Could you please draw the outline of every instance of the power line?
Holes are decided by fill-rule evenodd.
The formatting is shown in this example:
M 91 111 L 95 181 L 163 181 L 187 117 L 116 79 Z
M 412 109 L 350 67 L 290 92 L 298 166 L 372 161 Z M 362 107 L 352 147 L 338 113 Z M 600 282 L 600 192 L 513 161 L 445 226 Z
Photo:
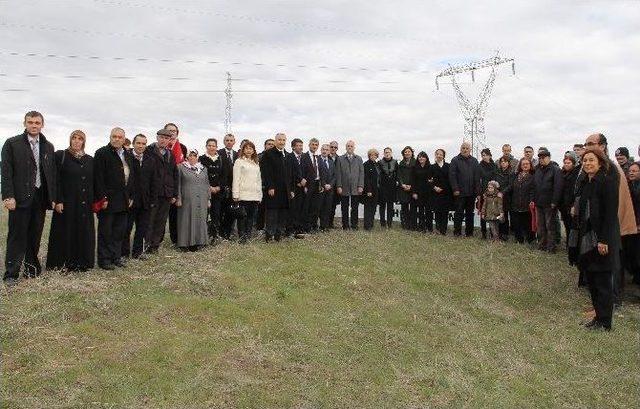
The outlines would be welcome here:
M 259 44 L 240 41 L 234 42 L 217 40 L 213 40 L 202 38 L 174 37 L 154 36 L 146 34 L 79 29 L 62 27 L 57 27 L 40 24 L 35 25 L 29 24 L 10 23 L 5 21 L 0 21 L 0 26 L 12 28 L 25 28 L 31 30 L 38 30 L 95 36 L 103 36 L 149 40 L 159 41 L 163 42 L 169 41 L 194 44 L 215 44 L 230 45 L 234 47 L 252 47 L 256 48 L 263 47 L 275 49 L 282 51 L 287 51 L 286 47 L 271 45 L 273 44 Z M 359 55 L 364 57 L 369 58 L 370 56 L 349 52 L 351 53 L 340 52 L 334 49 L 322 49 L 321 51 L 325 53 L 329 53 L 334 55 L 341 54 L 351 57 Z M 337 69 L 367 70 L 378 71 L 385 71 L 381 69 L 374 70 L 366 67 L 337 67 Z M 395 71 L 405 73 L 422 73 L 421 71 L 404 69 L 385 69 L 388 71 Z M 319 51 L 316 49 L 306 48 L 305 51 Z
M 258 67 L 269 66 L 275 68 L 304 69 L 332 70 L 345 71 L 368 72 L 414 74 L 426 74 L 431 71 L 425 70 L 418 71 L 399 69 L 378 69 L 363 67 L 315 65 L 274 63 L 233 61 L 227 62 L 216 60 L 170 59 L 172 58 L 134 57 L 112 56 L 88 55 L 43 53 L 31 52 L 18 52 L 6 51 L 0 51 L 0 55 L 11 57 L 36 58 L 57 59 L 82 60 L 102 62 L 111 61 L 125 61 L 139 63 L 154 63 L 171 64 L 175 63 L 186 64 L 215 65 L 220 65 L 224 64 L 236 66 L 247 66 Z
M 234 89 L 233 94 L 240 93 L 416 93 L 419 91 L 411 90 L 334 90 L 312 89 L 285 90 L 271 89 L 250 89 L 240 90 Z M 102 89 L 98 90 L 92 89 L 74 89 L 73 92 L 92 93 L 104 93 L 108 92 L 123 93 L 224 93 L 227 91 L 223 89 L 219 90 L 208 89 L 188 90 L 152 89 L 114 89 L 106 90 Z M 13 88 L 0 89 L 0 92 L 9 93 L 23 93 L 35 92 L 40 93 L 47 89 L 39 87 L 37 90 L 33 89 Z

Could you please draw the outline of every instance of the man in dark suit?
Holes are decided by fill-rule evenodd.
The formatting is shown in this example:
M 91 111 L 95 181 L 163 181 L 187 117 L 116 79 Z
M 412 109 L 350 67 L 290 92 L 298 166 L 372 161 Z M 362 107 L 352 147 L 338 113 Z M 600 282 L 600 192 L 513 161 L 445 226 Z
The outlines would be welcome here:
M 272 239 L 279 241 L 285 233 L 290 200 L 293 194 L 292 189 L 292 177 L 290 172 L 290 168 L 287 164 L 287 152 L 285 151 L 286 137 L 285 133 L 278 133 L 275 137 L 275 146 L 265 152 L 260 162 L 260 166 L 263 185 L 266 191 L 266 195 L 264 199 L 265 205 L 265 240 L 268 242 Z
M 305 221 L 305 232 L 314 233 L 318 231 L 318 224 L 320 201 L 320 185 L 319 156 L 317 153 L 319 146 L 319 141 L 315 138 L 311 138 L 309 142 L 309 151 L 303 154 L 302 158 L 303 168 L 303 172 L 307 181 L 307 189 L 305 197 L 304 211 Z
M 41 132 L 44 125 L 43 115 L 38 112 L 32 111 L 26 114 L 24 120 L 25 131 L 20 135 L 7 139 L 2 147 L 1 158 L 2 162 L 1 177 L 3 204 L 9 213 L 4 282 L 14 283 L 24 262 L 26 276 L 33 277 L 39 275 L 41 271 L 38 255 L 46 209 L 54 207 L 56 200 L 56 173 L 54 159 L 54 149 Z
M 178 138 L 179 134 L 179 130 L 176 124 L 172 123 L 167 123 L 163 129 L 169 132 L 171 136 L 168 147 L 172 152 L 173 158 L 177 165 L 186 159 L 187 153 L 187 149 L 185 145 L 179 142 Z M 170 238 L 173 244 L 175 245 L 177 241 L 177 208 L 173 202 L 169 209 L 169 228 Z M 175 144 L 179 144 L 179 151 L 181 155 L 174 150 Z
M 293 193 L 289 210 L 287 235 L 292 235 L 297 238 L 302 238 L 305 228 L 305 220 L 304 207 L 308 181 L 304 172 L 303 156 L 302 152 L 303 148 L 303 143 L 301 139 L 296 138 L 291 141 L 292 152 L 288 154 L 286 160 L 292 176 L 293 188 Z
M 98 243 L 97 250 L 99 267 L 106 270 L 112 270 L 116 267 L 124 267 L 124 263 L 121 257 L 122 243 L 126 232 L 128 211 L 133 202 L 132 193 L 135 178 L 133 158 L 130 152 L 126 151 L 123 146 L 125 135 L 124 129 L 118 128 L 113 128 L 110 134 L 110 143 L 96 151 L 94 158 L 94 192 L 96 201 L 103 201 L 102 207 L 98 214 Z
M 139 134 L 134 137 L 132 144 L 133 146 L 132 152 L 134 159 L 133 164 L 134 181 L 132 195 L 133 204 L 129 210 L 127 228 L 122 247 L 122 256 L 135 258 L 146 259 L 147 257 L 143 251 L 146 247 L 144 242 L 146 237 L 150 219 L 151 210 L 156 204 L 160 182 L 156 161 L 150 154 L 146 153 L 147 141 L 146 135 Z M 132 247 L 130 247 L 130 237 L 134 224 L 136 228 Z
M 334 166 L 337 165 L 338 154 L 339 146 L 337 141 L 331 141 L 329 145 L 330 150 L 329 151 L 329 158 L 333 161 Z M 335 213 L 338 203 L 340 203 L 340 197 L 334 190 L 334 196 L 332 207 L 333 205 L 333 216 Z M 329 228 L 335 228 L 334 221 L 335 221 L 335 217 L 331 219 L 331 224 Z
M 256 230 L 264 230 L 265 220 L 265 206 L 264 199 L 259 203 L 258 210 L 256 220 L 256 224 L 255 226 Z M 275 146 L 275 140 L 271 138 L 264 141 L 264 150 L 258 154 L 258 158 L 259 162 L 263 159 L 264 153 Z M 263 198 L 266 196 L 266 191 L 263 183 Z
M 226 240 L 230 239 L 233 228 L 234 219 L 230 209 L 233 202 L 231 195 L 231 186 L 233 179 L 233 168 L 235 161 L 238 157 L 238 152 L 232 149 L 235 143 L 235 136 L 232 134 L 226 134 L 223 140 L 224 148 L 218 150 L 218 154 L 220 157 L 223 165 L 225 177 L 225 183 L 222 187 L 223 191 L 223 195 L 221 213 L 221 224 L 220 228 L 222 238 Z
M 335 213 L 334 200 L 336 179 L 335 168 L 335 164 L 329 155 L 330 147 L 327 143 L 321 146 L 321 154 L 318 163 L 320 178 L 320 188 L 321 188 L 319 204 L 320 230 L 325 231 L 331 229 Z
M 164 129 L 157 131 L 157 142 L 152 144 L 145 150 L 145 154 L 154 159 L 156 163 L 158 185 L 157 196 L 155 199 L 155 206 L 151 208 L 149 226 L 146 239 L 147 250 L 147 254 L 153 254 L 157 252 L 160 245 L 164 238 L 167 221 L 171 206 L 175 204 L 178 194 L 178 172 L 176 162 L 170 149 L 169 145 L 171 138 L 171 133 Z

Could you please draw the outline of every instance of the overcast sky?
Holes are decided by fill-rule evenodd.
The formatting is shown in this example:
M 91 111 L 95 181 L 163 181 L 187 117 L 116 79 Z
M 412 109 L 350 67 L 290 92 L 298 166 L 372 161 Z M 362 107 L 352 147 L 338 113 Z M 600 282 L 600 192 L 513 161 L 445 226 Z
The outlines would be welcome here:
M 440 146 L 448 151 L 448 160 L 458 151 L 463 134 L 463 120 L 449 80 L 441 81 L 440 91 L 435 91 L 434 76 L 449 65 L 486 59 L 500 49 L 501 56 L 516 58 L 516 77 L 508 65 L 500 65 L 485 119 L 487 143 L 496 156 L 502 143 L 511 142 L 518 157 L 524 145 L 548 146 L 556 158 L 591 132 L 604 132 L 613 148 L 625 145 L 637 153 L 640 85 L 640 1 L 600 1 L 309 1 L 30 0 L 0 0 L 0 140 L 22 132 L 22 115 L 30 109 L 43 112 L 46 122 L 44 132 L 58 150 L 67 146 L 70 131 L 81 128 L 88 134 L 88 153 L 107 143 L 110 128 L 121 125 L 130 137 L 140 132 L 152 135 L 167 121 L 179 124 L 182 142 L 201 151 L 206 138 L 224 136 L 225 73 L 230 70 L 234 83 L 232 130 L 239 139 L 247 138 L 259 144 L 279 131 L 304 140 L 315 136 L 322 142 L 338 140 L 343 153 L 345 140 L 355 139 L 357 152 L 391 145 L 397 153 L 405 144 L 432 154 Z M 475 84 L 466 73 L 456 77 L 472 101 L 488 76 L 487 70 L 477 73 Z

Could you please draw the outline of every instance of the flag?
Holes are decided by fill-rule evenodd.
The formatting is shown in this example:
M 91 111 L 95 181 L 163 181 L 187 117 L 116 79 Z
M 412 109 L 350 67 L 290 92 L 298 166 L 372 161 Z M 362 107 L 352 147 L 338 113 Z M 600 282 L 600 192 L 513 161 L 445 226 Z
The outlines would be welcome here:
M 174 157 L 176 165 L 177 164 L 181 164 L 184 160 L 184 156 L 181 147 L 181 145 L 178 139 L 176 139 L 171 149 L 171 151 Z

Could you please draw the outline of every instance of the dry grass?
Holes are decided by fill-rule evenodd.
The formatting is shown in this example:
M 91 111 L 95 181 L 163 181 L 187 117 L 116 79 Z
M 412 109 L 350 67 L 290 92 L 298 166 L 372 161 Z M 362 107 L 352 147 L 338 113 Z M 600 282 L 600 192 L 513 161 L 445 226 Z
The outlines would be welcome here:
M 228 243 L 197 253 L 180 254 L 168 248 L 148 262 L 132 262 L 126 270 L 69 275 L 50 272 L 10 289 L 1 288 L 2 407 L 195 407 L 638 407 L 640 384 L 638 304 L 628 303 L 616 317 L 612 333 L 590 333 L 578 325 L 589 302 L 585 291 L 575 289 L 576 275 L 561 255 L 546 255 L 515 244 L 497 245 L 470 239 L 459 240 L 397 231 L 338 232 L 275 244 L 255 242 L 245 246 Z

